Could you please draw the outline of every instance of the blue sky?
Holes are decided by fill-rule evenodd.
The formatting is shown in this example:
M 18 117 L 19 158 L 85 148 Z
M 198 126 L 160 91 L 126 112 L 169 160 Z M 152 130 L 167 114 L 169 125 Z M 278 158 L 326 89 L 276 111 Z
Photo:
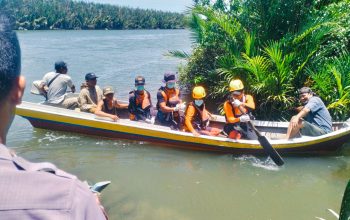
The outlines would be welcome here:
M 144 8 L 160 10 L 165 11 L 179 12 L 183 12 L 186 8 L 187 6 L 191 6 L 193 1 L 191 0 L 85 0 L 83 1 L 101 3 L 106 3 L 118 5 L 123 6 L 127 6 L 135 8 L 139 7 L 140 8 Z

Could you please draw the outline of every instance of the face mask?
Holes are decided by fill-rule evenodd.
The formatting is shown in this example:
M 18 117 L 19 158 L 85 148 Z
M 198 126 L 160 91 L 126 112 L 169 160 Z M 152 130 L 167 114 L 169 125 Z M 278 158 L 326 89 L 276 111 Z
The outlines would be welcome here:
M 171 89 L 175 87 L 175 83 L 168 83 L 167 86 L 170 90 Z
M 139 91 L 143 91 L 144 89 L 144 85 L 138 85 L 140 86 L 136 86 L 136 90 Z
M 204 101 L 202 100 L 195 100 L 195 105 L 200 106 L 202 105 Z

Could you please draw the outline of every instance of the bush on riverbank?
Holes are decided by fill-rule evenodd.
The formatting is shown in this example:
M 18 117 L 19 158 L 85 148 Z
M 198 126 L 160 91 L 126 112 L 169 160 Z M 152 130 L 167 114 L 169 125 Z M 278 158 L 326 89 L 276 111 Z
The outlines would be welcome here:
M 212 99 L 222 102 L 227 92 L 228 84 L 231 79 L 240 78 L 244 81 L 247 92 L 254 95 L 257 105 L 256 115 L 261 119 L 278 120 L 289 120 L 291 115 L 296 113 L 291 110 L 298 104 L 296 90 L 303 86 L 310 86 L 325 102 L 334 120 L 343 120 L 350 117 L 350 56 L 348 52 L 350 48 L 350 0 L 337 0 L 333 1 L 323 0 L 248 0 L 232 1 L 230 5 L 225 5 L 222 0 L 218 0 L 212 4 L 205 0 L 194 0 L 196 6 L 192 8 L 190 25 L 195 41 L 193 54 L 188 58 L 188 64 L 181 73 L 181 81 L 189 87 L 198 84 L 202 84 L 206 86 Z
M 69 0 L 2 0 L 0 3 L 0 9 L 9 11 L 15 17 L 17 29 L 36 30 L 59 29 L 176 29 L 184 27 L 183 15 L 179 13 L 165 12 L 153 10 L 135 9 L 105 4 L 88 3 Z

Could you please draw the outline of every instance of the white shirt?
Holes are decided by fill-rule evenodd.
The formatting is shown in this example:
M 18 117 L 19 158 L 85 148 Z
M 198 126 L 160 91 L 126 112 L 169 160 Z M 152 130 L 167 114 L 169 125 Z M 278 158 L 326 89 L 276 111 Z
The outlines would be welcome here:
M 59 104 L 64 101 L 68 86 L 70 89 L 73 85 L 71 78 L 71 77 L 66 74 L 60 74 L 50 85 L 48 89 L 47 95 L 48 99 L 46 102 L 48 103 L 55 104 Z M 52 79 L 59 73 L 53 72 L 49 72 L 43 77 L 42 82 L 47 86 Z

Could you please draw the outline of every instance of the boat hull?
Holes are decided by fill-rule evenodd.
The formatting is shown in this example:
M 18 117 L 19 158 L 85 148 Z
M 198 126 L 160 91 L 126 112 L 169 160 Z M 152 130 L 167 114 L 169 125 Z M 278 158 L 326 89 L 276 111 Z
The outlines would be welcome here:
M 138 122 L 131 122 L 125 119 L 116 123 L 97 119 L 92 114 L 84 113 L 78 113 L 73 111 L 62 109 L 31 103 L 24 103 L 17 108 L 17 114 L 29 120 L 33 127 L 59 131 L 79 133 L 101 137 L 114 138 L 160 143 L 160 146 L 181 148 L 183 149 L 238 154 L 265 154 L 264 150 L 256 140 L 233 140 L 226 138 L 203 136 L 199 137 L 195 137 L 189 133 L 174 131 L 164 127 L 151 125 Z M 341 129 L 342 131 L 338 131 L 331 135 L 326 135 L 320 138 L 310 138 L 305 141 L 299 140 L 295 141 L 277 140 L 269 140 L 273 147 L 281 154 L 328 154 L 337 150 L 350 139 L 350 129 Z M 263 129 L 264 125 L 257 124 L 258 128 Z

